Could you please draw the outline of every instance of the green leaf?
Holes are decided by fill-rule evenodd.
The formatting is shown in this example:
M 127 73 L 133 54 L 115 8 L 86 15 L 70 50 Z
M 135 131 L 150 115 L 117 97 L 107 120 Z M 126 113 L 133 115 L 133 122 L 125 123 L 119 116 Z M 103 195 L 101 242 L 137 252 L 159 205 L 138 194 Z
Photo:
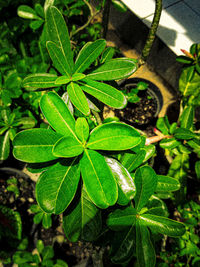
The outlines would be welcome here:
M 9 131 L 7 131 L 4 136 L 0 136 L 0 160 L 6 160 L 8 157 L 10 153 L 10 144 Z
M 181 140 L 188 140 L 196 137 L 196 134 L 191 131 L 188 129 L 183 128 L 179 128 L 175 130 L 174 133 L 174 137 Z
M 139 133 L 132 127 L 123 123 L 113 122 L 112 123 L 108 123 L 98 126 L 91 132 L 87 146 L 87 147 L 91 149 L 102 150 L 126 150 L 131 148 L 137 145 L 141 142 L 141 138 Z
M 85 188 L 89 196 L 96 206 L 100 208 L 106 208 L 115 204 L 117 200 L 118 195 L 116 182 L 114 177 L 112 173 L 103 156 L 95 151 L 89 150 L 85 150 L 80 162 L 81 170 L 82 177 Z
M 124 198 L 121 205 L 125 205 L 129 203 L 130 200 L 134 198 L 136 192 L 135 185 L 131 176 L 124 166 L 122 165 L 116 160 L 112 158 L 107 158 L 107 157 L 105 158 L 107 163 L 111 169 L 112 172 L 118 185 L 118 190 L 122 191 L 126 198 L 125 204 L 124 202 Z M 118 200 L 118 204 L 120 204 L 119 198 Z
M 192 127 L 194 118 L 194 107 L 192 106 L 187 106 L 189 107 L 185 107 L 182 114 L 181 113 L 180 122 L 180 127 L 183 128 L 190 129 Z
M 54 251 L 52 246 L 48 246 L 44 247 L 44 248 L 42 252 L 42 256 L 43 262 L 48 259 L 52 259 L 54 256 Z M 47 266 L 49 266 L 48 264 Z
M 45 213 L 43 215 L 42 222 L 42 226 L 46 229 L 50 228 L 52 225 L 52 223 L 51 214 Z
M 194 77 L 190 80 L 188 76 L 188 68 L 184 68 L 182 72 L 179 81 L 179 89 L 182 94 L 186 97 L 192 95 L 195 91 L 195 94 L 199 92 L 200 75 L 195 72 L 194 75 Z
M 80 73 L 76 73 L 72 75 L 72 81 L 78 81 L 83 79 L 87 76 L 84 74 Z
M 115 232 L 113 237 L 111 241 L 111 246 L 110 257 L 112 262 L 116 264 L 122 264 L 129 261 L 134 256 L 135 248 L 135 226 L 133 226 L 128 229 L 129 230 L 119 232 Z
M 181 144 L 181 143 L 174 138 L 167 138 L 169 139 L 165 139 L 161 140 L 161 142 L 159 144 L 161 148 L 166 149 L 171 149 L 175 148 Z
M 169 133 L 169 129 L 170 125 L 169 124 L 168 119 L 165 115 L 165 117 L 162 117 L 158 118 L 157 123 L 156 121 L 156 126 L 164 135 L 168 135 Z
M 106 44 L 106 41 L 102 39 L 99 39 L 94 42 L 86 43 L 86 44 L 80 51 L 77 57 L 74 68 L 74 72 L 76 73 L 80 73 L 85 71 L 97 58 L 102 52 L 105 48 Z
M 137 243 L 136 249 L 136 253 L 139 267 L 140 266 L 151 267 L 155 266 L 156 262 L 156 256 L 155 252 L 154 247 L 150 238 L 150 234 L 148 228 L 140 224 L 140 221 L 137 221 L 136 226 L 136 245 Z
M 46 171 L 41 174 L 37 182 L 36 187 L 36 198 L 39 205 L 42 210 L 47 213 L 52 213 L 59 214 L 63 212 L 68 206 L 71 202 L 75 195 L 78 185 L 80 178 L 80 169 L 77 158 L 71 160 L 67 160 L 60 162 L 50 168 Z
M 33 30 L 37 30 L 39 27 L 40 29 L 40 27 L 44 22 L 44 20 L 40 19 L 41 20 L 36 20 L 31 22 L 30 25 L 30 26 Z
M 146 155 L 146 151 L 142 149 L 137 153 L 136 154 L 132 152 L 133 153 L 129 152 L 131 153 L 125 153 L 122 157 L 121 162 L 128 171 L 131 172 L 133 171 L 142 164 L 144 160 Z
M 101 215 L 100 211 L 91 201 L 83 186 L 82 190 L 81 197 L 77 205 L 76 206 L 70 213 L 63 217 L 63 226 L 65 234 L 68 240 L 72 242 L 76 242 L 80 239 L 86 240 L 88 241 L 92 241 L 96 239 L 101 230 L 102 225 L 101 224 Z
M 144 225 L 148 226 L 152 230 L 159 233 L 173 237 L 178 237 L 184 234 L 185 232 L 185 228 L 184 224 L 170 219 L 168 218 L 155 215 L 147 214 L 144 214 L 140 215 L 140 221 L 143 221 Z
M 54 66 L 62 75 L 66 75 L 69 79 L 70 77 L 70 70 L 69 68 L 67 59 L 63 56 L 63 53 L 61 49 L 57 44 L 52 42 L 53 41 L 48 41 L 46 45 L 50 56 Z
M 73 64 L 74 66 L 73 60 L 73 56 L 71 48 L 70 40 L 68 30 L 64 19 L 62 15 L 59 10 L 56 7 L 52 6 L 47 9 L 46 16 L 47 27 L 50 40 L 51 41 L 57 44 L 58 47 L 60 48 L 64 58 L 64 62 L 66 62 L 65 68 L 67 69 L 67 73 L 72 74 Z
M 75 127 L 76 134 L 80 141 L 84 143 L 85 142 L 86 142 L 89 136 L 89 126 L 86 119 L 83 117 L 79 117 L 81 118 L 78 118 L 76 122 Z
M 83 90 L 87 93 L 93 96 L 105 104 L 112 107 L 117 109 L 121 109 L 124 108 L 127 103 L 127 101 L 124 95 L 119 91 L 113 87 L 107 84 L 95 81 L 85 78 L 86 79 L 82 80 L 80 84 L 82 89 Z
M 20 5 L 17 10 L 17 12 L 18 16 L 26 19 L 39 19 L 41 18 L 37 16 L 35 10 L 30 7 L 26 5 Z
M 83 151 L 84 149 L 83 145 L 78 142 L 74 137 L 68 136 L 67 137 L 63 137 L 57 141 L 54 147 L 53 146 L 53 151 L 52 151 L 54 156 L 58 157 L 62 157 L 67 158 L 76 156 L 80 155 Z
M 64 101 L 55 93 L 54 92 L 50 92 L 47 94 L 42 96 L 40 103 L 40 105 L 42 112 L 52 128 L 53 128 L 59 133 L 65 136 L 72 136 L 76 138 L 77 139 L 75 132 L 75 120 Z
M 138 168 L 135 174 L 135 178 L 134 180 L 136 187 L 136 195 L 134 199 L 135 201 L 135 206 L 138 211 L 140 211 L 146 204 L 151 196 L 154 192 L 156 188 L 157 184 L 157 178 L 156 174 L 152 168 L 148 166 L 143 166 L 139 168 Z
M 160 191 L 163 192 L 175 191 L 180 189 L 180 184 L 178 180 L 174 178 L 168 176 L 158 175 L 157 176 L 158 181 L 157 183 L 156 192 Z
M 39 239 L 40 240 L 37 240 L 36 246 L 39 253 L 40 254 L 41 254 L 44 248 L 44 244 L 43 241 Z
M 136 60 L 131 59 L 127 58 L 116 58 L 118 59 L 113 59 L 109 61 L 106 62 L 95 70 L 91 72 L 87 75 L 87 77 L 94 80 L 98 80 L 105 81 L 122 79 L 128 77 L 132 74 L 137 70 L 137 64 Z
M 33 220 L 33 221 L 35 224 L 39 224 L 42 220 L 43 216 L 44 213 L 42 211 L 34 215 Z
M 102 54 L 101 61 L 101 63 L 104 63 L 112 59 L 115 52 L 115 48 L 111 47 L 107 47 Z
M 195 164 L 195 171 L 198 179 L 200 179 L 200 161 L 197 161 Z
M 163 216 L 167 217 L 169 215 L 168 212 L 166 204 L 161 200 L 158 198 L 154 196 L 152 196 L 148 202 L 146 206 L 147 210 L 148 209 L 145 213 L 146 214 L 152 214 L 156 215 Z
M 22 84 L 24 88 L 29 91 L 34 91 L 38 89 L 45 88 L 51 88 L 56 87 L 56 86 L 55 82 L 58 77 L 56 75 L 52 74 L 49 74 L 45 73 L 43 74 L 33 74 L 29 75 L 23 80 L 23 84 Z
M 71 81 L 71 77 L 65 76 L 61 76 L 58 78 L 57 79 L 55 82 L 56 85 L 61 85 L 69 83 Z
M 87 99 L 81 88 L 77 83 L 71 82 L 67 87 L 67 91 L 69 95 L 71 101 L 76 108 L 85 115 L 89 115 L 90 111 L 89 106 L 87 100 Z
M 120 231 L 124 230 L 128 227 L 135 225 L 136 221 L 136 216 L 137 214 L 136 209 L 130 206 L 122 210 L 123 209 L 118 209 L 108 215 L 107 224 L 109 228 L 115 231 Z
M 61 135 L 49 129 L 44 129 L 40 128 L 42 129 L 37 129 L 25 130 L 21 132 L 16 135 L 13 141 L 13 147 L 14 145 L 13 153 L 14 157 L 18 159 L 19 160 L 31 163 L 36 163 L 50 161 L 58 158 L 54 156 L 52 152 L 53 147 L 58 140 L 62 137 Z

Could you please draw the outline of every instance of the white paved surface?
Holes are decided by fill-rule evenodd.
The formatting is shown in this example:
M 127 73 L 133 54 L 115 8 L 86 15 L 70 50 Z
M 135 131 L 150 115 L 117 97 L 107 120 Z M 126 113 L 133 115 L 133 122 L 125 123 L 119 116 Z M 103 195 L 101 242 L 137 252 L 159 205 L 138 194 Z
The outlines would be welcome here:
M 160 22 L 159 28 L 157 34 L 166 44 L 167 46 L 177 54 L 181 54 L 180 49 L 184 49 L 189 50 L 189 47 L 194 43 L 200 43 L 200 0 L 163 0 L 163 9 Z M 155 9 L 155 0 L 122 0 L 138 17 L 142 19 L 144 23 L 150 27 Z

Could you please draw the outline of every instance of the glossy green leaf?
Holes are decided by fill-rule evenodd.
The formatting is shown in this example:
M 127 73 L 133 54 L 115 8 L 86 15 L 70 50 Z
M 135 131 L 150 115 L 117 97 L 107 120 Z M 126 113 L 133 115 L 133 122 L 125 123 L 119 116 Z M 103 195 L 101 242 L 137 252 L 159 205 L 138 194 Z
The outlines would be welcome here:
M 121 109 L 124 108 L 127 103 L 127 101 L 124 95 L 119 91 L 113 87 L 107 84 L 94 81 L 86 78 L 80 83 L 81 85 L 82 90 L 93 96 L 105 104 L 112 107 L 117 109 Z
M 169 129 L 170 125 L 169 124 L 168 119 L 165 115 L 165 117 L 162 117 L 158 118 L 157 123 L 156 121 L 156 126 L 164 135 L 168 135 L 169 133 Z
M 145 150 L 146 154 L 144 159 L 143 162 L 144 162 L 148 161 L 152 156 L 153 158 L 153 154 L 154 155 L 156 150 L 155 145 L 150 144 L 150 145 L 143 147 L 142 150 Z
M 87 192 L 89 196 L 96 206 L 100 208 L 106 208 L 115 204 L 117 200 L 118 194 L 117 189 L 117 185 L 114 177 L 109 167 L 106 162 L 104 157 L 96 151 L 89 150 L 85 150 L 80 162 L 81 166 L 81 172 L 84 185 Z
M 61 85 L 69 83 L 71 80 L 71 78 L 67 76 L 60 76 L 60 77 L 56 79 L 55 84 L 57 85 Z
M 150 227 L 153 231 L 166 235 L 173 237 L 178 237 L 184 234 L 185 230 L 185 225 L 182 223 L 172 220 L 168 218 L 150 214 L 144 214 L 140 216 L 140 220 L 142 220 L 146 226 Z
M 179 128 L 175 130 L 174 133 L 174 137 L 178 139 L 184 140 L 188 140 L 196 137 L 196 134 L 191 131 L 188 129 L 183 128 Z
M 79 201 L 75 208 L 68 214 L 63 217 L 63 226 L 65 234 L 68 240 L 72 242 L 76 242 L 81 239 L 87 240 L 88 241 L 92 241 L 96 239 L 101 230 L 101 215 L 100 211 L 91 201 L 83 186 L 80 200 Z
M 105 48 L 106 44 L 106 41 L 102 39 L 100 39 L 93 42 L 88 44 L 88 43 L 82 48 L 77 57 L 74 68 L 74 72 L 76 73 L 80 72 L 84 72 L 97 58 L 102 52 Z
M 152 214 L 156 215 L 163 216 L 167 217 L 169 215 L 166 204 L 160 199 L 155 196 L 152 196 L 149 200 L 146 206 L 147 210 L 148 209 L 145 213 L 146 214 Z
M 80 141 L 84 143 L 85 142 L 86 142 L 89 136 L 89 126 L 86 119 L 83 117 L 79 117 L 76 122 L 75 127 L 76 134 Z
M 102 54 L 101 59 L 101 63 L 106 63 L 104 62 L 108 61 L 112 59 L 115 52 L 115 48 L 113 47 L 107 47 Z
M 135 206 L 138 211 L 139 211 L 145 206 L 148 201 L 148 200 L 154 192 L 156 188 L 157 184 L 157 178 L 156 174 L 152 168 L 148 166 L 143 166 L 139 168 L 138 168 L 135 174 L 135 178 L 134 180 L 136 188 L 136 195 L 134 199 L 135 201 Z
M 194 77 L 190 80 L 188 76 L 188 68 L 185 68 L 182 72 L 179 81 L 179 89 L 182 94 L 186 97 L 192 95 L 195 91 L 195 93 L 199 92 L 200 75 L 195 72 L 194 75 Z
M 3 135 L 5 131 L 6 131 L 10 128 L 6 126 L 5 126 L 1 128 L 0 129 L 0 135 Z
M 160 191 L 164 192 L 175 191 L 180 189 L 180 184 L 178 180 L 174 178 L 168 176 L 158 175 L 157 174 L 157 179 L 158 179 L 157 183 L 156 192 Z
M 174 138 L 169 138 L 161 140 L 161 142 L 159 144 L 161 148 L 166 149 L 171 149 L 175 148 L 181 144 L 182 143 L 178 141 Z
M 40 19 L 40 17 L 38 17 L 35 11 L 35 10 L 30 7 L 26 5 L 20 5 L 17 10 L 17 12 L 18 16 L 26 19 Z
M 56 86 L 55 82 L 58 77 L 56 75 L 52 74 L 49 74 L 45 73 L 43 74 L 32 74 L 27 76 L 23 81 L 23 87 L 25 87 L 27 91 L 32 91 L 43 88 L 51 88 L 56 87 Z
M 181 113 L 180 122 L 180 127 L 183 128 L 190 129 L 192 127 L 194 118 L 194 108 L 193 106 L 189 106 L 185 108 L 184 109 L 182 115 Z
M 146 151 L 142 149 L 143 150 L 141 150 L 137 153 L 136 154 L 132 152 L 133 153 L 125 153 L 122 158 L 121 161 L 121 162 L 129 172 L 132 172 L 133 171 L 142 164 L 144 160 L 146 155 Z
M 95 70 L 89 73 L 87 77 L 94 80 L 99 80 L 103 81 L 114 80 L 120 79 L 128 77 L 132 74 L 137 70 L 137 64 L 136 60 L 131 59 L 127 58 L 116 58 L 118 59 L 113 59 L 109 61 L 106 62 Z
M 40 212 L 34 215 L 33 220 L 34 223 L 37 224 L 38 224 L 42 221 L 44 213 L 43 212 L 43 211 Z
M 111 169 L 112 172 L 115 178 L 118 185 L 118 190 L 120 187 L 120 191 L 122 191 L 126 198 L 125 204 L 123 199 L 122 204 L 123 205 L 128 204 L 129 201 L 134 198 L 136 192 L 135 185 L 131 176 L 124 166 L 121 164 L 116 160 L 115 159 L 106 157 L 106 159 L 105 157 L 107 163 Z M 118 197 L 118 204 L 120 204 L 121 203 Z
M 124 209 L 118 209 L 108 215 L 107 224 L 110 229 L 117 231 L 121 231 L 125 229 L 134 225 L 135 225 L 136 221 L 136 217 L 137 213 L 135 208 L 131 207 L 128 207 Z
M 141 140 L 140 134 L 132 127 L 124 123 L 112 122 L 113 123 L 108 123 L 98 126 L 91 132 L 87 146 L 87 147 L 91 149 L 104 150 L 126 150 L 131 148 L 139 144 Z
M 74 66 L 73 60 L 73 56 L 71 48 L 70 40 L 68 30 L 64 19 L 62 15 L 59 10 L 56 7 L 52 6 L 47 9 L 46 16 L 47 27 L 50 40 L 51 41 L 57 44 L 57 45 L 61 50 L 64 58 L 63 61 L 66 62 L 65 68 L 67 71 L 67 73 L 72 74 L 73 64 Z
M 79 142 L 75 138 L 71 136 L 66 136 L 68 137 L 63 137 L 57 141 L 54 147 L 52 152 L 54 156 L 59 157 L 64 157 L 69 158 L 67 157 L 72 157 L 80 155 L 83 151 L 83 145 Z
M 54 92 L 50 92 L 47 94 L 43 95 L 40 102 L 40 106 L 43 113 L 43 114 L 49 123 L 51 127 L 55 129 L 58 133 L 60 133 L 65 136 L 72 136 L 76 138 L 77 138 L 75 134 L 75 120 L 64 101 L 55 93 Z
M 51 41 L 48 41 L 46 45 L 50 56 L 54 66 L 62 75 L 66 75 L 69 79 L 70 77 L 68 63 L 67 58 L 63 56 L 63 52 L 59 46 L 55 43 Z
M 51 214 L 45 213 L 43 215 L 42 222 L 42 226 L 46 229 L 50 228 L 52 225 L 52 223 Z
M 111 246 L 110 257 L 112 262 L 116 264 L 122 264 L 129 261 L 134 256 L 135 248 L 135 226 L 132 226 L 125 231 L 117 232 L 115 232 L 111 241 Z
M 25 130 L 17 134 L 14 139 L 13 142 L 14 149 L 13 150 L 13 155 L 19 160 L 26 162 L 33 163 L 37 163 L 49 161 L 56 159 L 58 158 L 54 156 L 52 152 L 53 147 L 58 140 L 62 137 L 61 135 L 49 129 L 45 129 L 39 128 L 41 129 L 33 129 Z
M 78 185 L 80 178 L 80 169 L 79 164 L 77 158 L 74 159 L 62 161 L 51 167 L 41 174 L 37 182 L 36 187 L 36 198 L 39 205 L 41 209 L 47 213 L 52 213 L 59 214 L 63 212 L 68 206 L 71 202 L 75 195 Z
M 200 179 L 200 161 L 197 161 L 195 164 L 195 171 L 198 179 Z
M 81 88 L 77 83 L 71 82 L 67 87 L 67 91 L 69 95 L 71 101 L 75 107 L 85 115 L 89 115 L 90 111 L 89 106 L 87 100 L 87 99 Z
M 7 131 L 4 136 L 0 136 L 0 160 L 6 160 L 8 157 L 10 153 L 10 144 L 9 131 Z
M 83 79 L 87 76 L 85 74 L 81 73 L 74 73 L 72 76 L 72 81 L 78 81 Z
M 150 238 L 150 234 L 148 228 L 142 225 L 141 225 L 139 221 L 136 224 L 136 254 L 139 267 L 140 266 L 151 267 L 155 266 L 156 262 L 156 256 L 155 252 L 154 247 Z

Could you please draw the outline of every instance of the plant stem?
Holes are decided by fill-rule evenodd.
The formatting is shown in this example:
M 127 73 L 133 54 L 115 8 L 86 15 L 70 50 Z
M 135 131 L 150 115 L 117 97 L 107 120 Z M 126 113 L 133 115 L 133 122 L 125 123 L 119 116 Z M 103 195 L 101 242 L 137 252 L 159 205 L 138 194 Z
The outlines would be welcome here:
M 105 39 L 107 34 L 108 28 L 109 16 L 110 10 L 111 0 L 106 0 L 105 3 L 103 11 L 102 25 L 103 29 L 102 37 Z
M 102 123 L 101 117 L 100 117 L 99 113 L 93 110 L 92 111 L 92 112 L 95 118 L 98 125 L 101 125 Z
M 92 7 L 89 2 L 86 1 L 88 0 L 83 0 L 84 3 L 88 6 L 90 13 L 90 15 L 86 23 L 80 27 L 74 32 L 71 32 L 70 34 L 70 38 L 74 35 L 86 28 L 90 23 L 92 20 L 100 11 L 94 12 Z
M 138 62 L 139 66 L 143 65 L 146 62 L 147 58 L 148 57 L 154 41 L 156 33 L 159 23 L 162 10 L 162 0 L 156 0 L 156 4 L 155 11 L 153 19 L 146 42 L 144 47 L 142 51 L 141 57 Z

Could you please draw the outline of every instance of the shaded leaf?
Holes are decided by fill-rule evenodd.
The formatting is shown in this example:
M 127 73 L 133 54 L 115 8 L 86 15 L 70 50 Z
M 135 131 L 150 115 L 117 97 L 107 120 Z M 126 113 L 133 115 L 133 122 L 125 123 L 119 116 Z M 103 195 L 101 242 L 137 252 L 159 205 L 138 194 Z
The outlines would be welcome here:
M 112 158 L 105 157 L 107 163 L 111 169 L 112 172 L 115 178 L 118 185 L 118 191 L 120 188 L 121 193 L 126 197 L 120 200 L 118 196 L 118 204 L 123 205 L 127 205 L 130 201 L 130 200 L 134 198 L 136 189 L 135 190 L 135 185 L 131 176 L 124 166 L 121 164 L 116 160 Z
M 4 136 L 0 136 L 0 160 L 6 160 L 8 157 L 10 153 L 10 144 L 9 131 L 7 131 Z
M 129 172 L 132 172 L 133 171 L 142 164 L 144 160 L 146 155 L 146 151 L 142 149 L 142 151 L 141 149 L 138 153 L 134 154 L 136 153 L 125 153 L 122 158 L 121 161 L 122 164 L 126 167 Z
M 58 77 L 57 76 L 53 74 L 49 74 L 45 73 L 46 74 L 33 74 L 29 75 L 23 80 L 23 84 L 22 84 L 26 89 L 26 90 L 30 91 L 34 91 L 41 88 L 49 88 L 56 87 L 56 86 L 55 82 Z
M 40 175 L 36 185 L 36 198 L 39 205 L 41 209 L 47 213 L 52 213 L 59 214 L 63 212 L 68 206 L 71 202 L 75 195 L 80 178 L 80 168 L 78 164 L 77 158 L 71 160 L 67 160 L 60 162 L 48 169 Z
M 191 129 L 190 128 L 192 127 L 194 118 L 194 107 L 192 106 L 187 106 L 189 107 L 185 107 L 182 114 L 181 115 L 180 120 L 180 124 L 181 128 Z
M 86 43 L 86 44 L 80 51 L 77 57 L 74 68 L 74 72 L 76 73 L 80 72 L 84 72 L 97 58 L 102 52 L 104 49 L 106 45 L 106 41 L 102 39 L 99 39 L 94 42 Z
M 84 91 L 98 99 L 105 104 L 115 108 L 118 109 L 122 109 L 127 103 L 127 101 L 124 95 L 119 91 L 113 87 L 107 84 L 95 81 L 85 78 L 81 83 L 81 87 Z
M 178 139 L 184 140 L 188 140 L 196 137 L 196 134 L 189 130 L 190 129 L 183 128 L 179 128 L 175 130 L 174 133 L 174 137 Z
M 136 249 L 136 253 L 139 267 L 140 266 L 150 267 L 155 266 L 156 260 L 156 256 L 155 252 L 154 247 L 151 241 L 150 236 L 149 230 L 145 226 L 141 225 L 139 221 L 136 224 L 136 245 L 137 243 Z
M 111 59 L 111 60 L 106 62 L 95 70 L 91 72 L 86 76 L 89 78 L 95 80 L 99 80 L 103 81 L 114 80 L 125 78 L 129 76 L 135 72 L 137 68 L 137 64 L 136 60 L 131 59 L 127 58 L 119 58 L 115 59 Z
M 134 199 L 135 201 L 135 206 L 138 212 L 139 211 L 146 205 L 146 204 L 151 196 L 154 192 L 156 188 L 157 184 L 157 178 L 156 174 L 152 168 L 148 166 L 143 166 L 139 168 L 138 168 L 135 174 L 135 178 L 134 180 L 136 188 L 136 195 Z
M 184 224 L 170 219 L 168 218 L 150 214 L 143 214 L 140 216 L 140 220 L 142 220 L 146 226 L 150 227 L 153 231 L 158 232 L 162 234 L 167 235 L 173 237 L 178 237 L 184 234 L 185 230 L 185 228 Z
M 63 217 L 63 226 L 65 234 L 67 237 L 71 242 L 75 242 L 79 240 L 79 239 L 83 239 L 88 241 L 92 241 L 96 239 L 101 230 L 101 215 L 100 210 L 98 210 L 96 206 L 92 203 L 83 186 L 82 190 L 81 197 L 78 203 L 74 209 L 68 214 Z

